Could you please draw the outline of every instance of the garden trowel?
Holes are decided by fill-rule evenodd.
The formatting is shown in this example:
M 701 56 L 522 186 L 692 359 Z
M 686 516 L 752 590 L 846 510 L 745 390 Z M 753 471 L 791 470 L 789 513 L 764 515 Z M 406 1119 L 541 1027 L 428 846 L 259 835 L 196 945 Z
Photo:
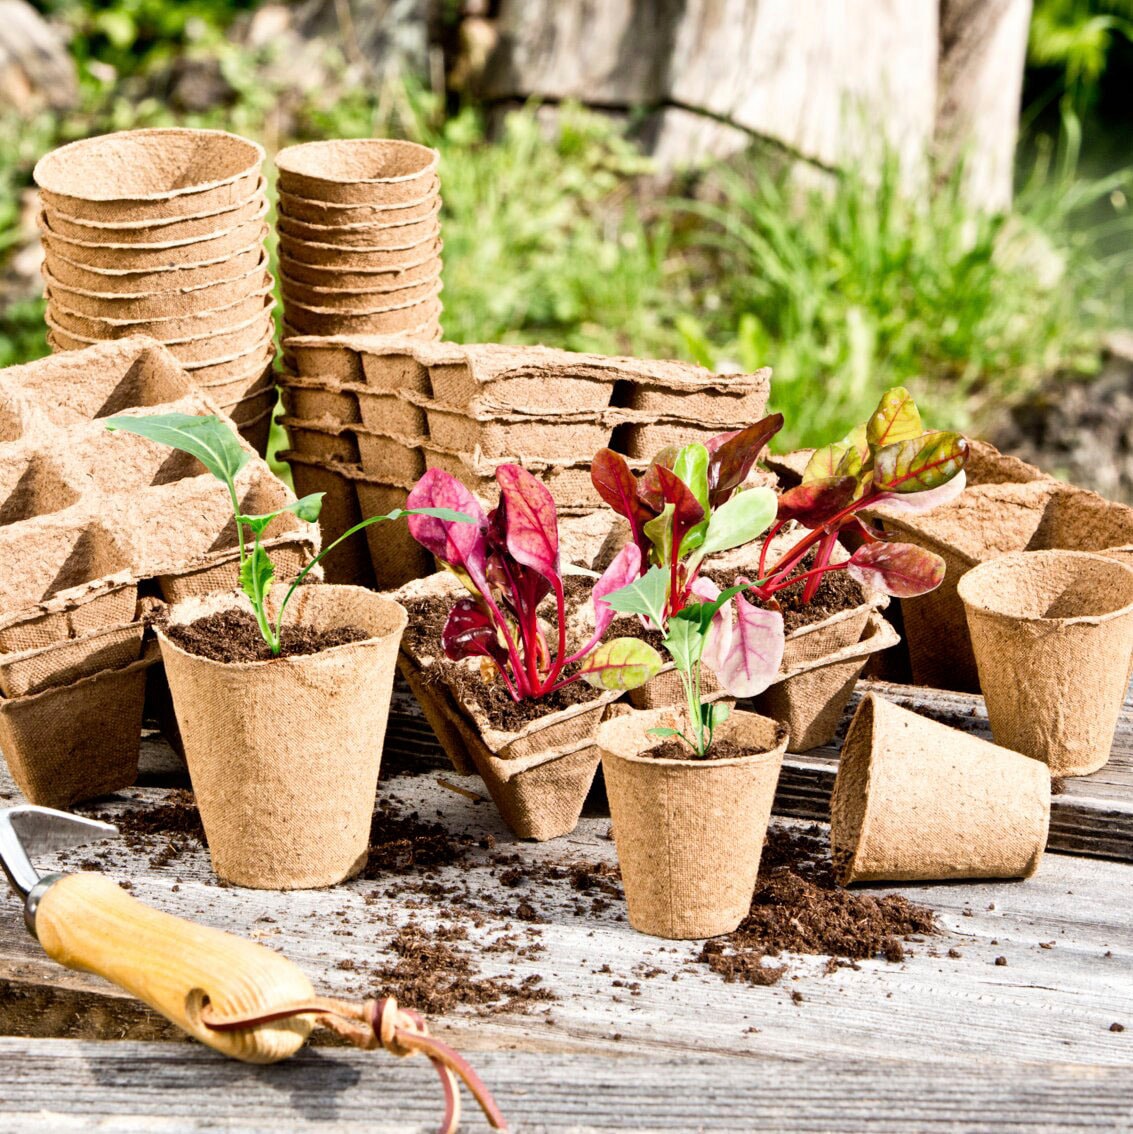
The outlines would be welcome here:
M 454 1131 L 459 1121 L 457 1077 L 466 1083 L 494 1128 L 507 1128 L 488 1090 L 461 1056 L 429 1034 L 419 1014 L 399 1008 L 392 998 L 355 1004 L 317 996 L 305 974 L 288 959 L 260 944 L 151 909 L 133 898 L 107 876 L 97 873 L 39 874 L 29 856 L 116 835 L 118 829 L 111 824 L 39 806 L 25 805 L 0 810 L 0 865 L 16 893 L 23 899 L 25 924 L 51 958 L 69 968 L 97 974 L 139 998 L 196 1039 L 226 1055 L 251 1063 L 272 1063 L 296 1053 L 317 1023 L 327 1026 L 364 1048 L 382 1047 L 397 1055 L 426 1054 L 439 1072 L 445 1092 L 446 1113 L 442 1131 Z

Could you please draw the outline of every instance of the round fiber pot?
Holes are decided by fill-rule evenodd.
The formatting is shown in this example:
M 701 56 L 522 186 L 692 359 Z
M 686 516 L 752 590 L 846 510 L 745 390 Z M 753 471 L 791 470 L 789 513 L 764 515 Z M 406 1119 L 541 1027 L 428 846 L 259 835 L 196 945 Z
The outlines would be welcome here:
M 1107 763 L 1127 685 L 1133 642 L 1133 569 L 1115 559 L 1089 553 L 1057 550 L 1011 553 L 976 566 L 960 580 L 958 591 L 963 602 L 992 733 L 997 743 L 1047 763 L 1053 776 L 1084 775 L 1097 771 Z
M 267 367 L 274 359 L 274 324 L 267 326 L 263 339 L 248 350 L 213 361 L 196 364 L 186 364 L 184 368 L 188 371 L 191 381 L 197 386 L 208 386 L 244 377 L 258 366 Z
M 188 240 L 199 240 L 230 229 L 259 215 L 264 206 L 265 199 L 261 191 L 257 191 L 245 201 L 230 208 L 191 218 L 109 224 L 75 218 L 52 209 L 45 209 L 47 222 L 51 231 L 65 238 L 83 242 L 105 243 L 110 245 L 167 243 Z
M 47 290 L 61 307 L 83 316 L 118 321 L 138 321 L 167 318 L 173 313 L 191 315 L 228 306 L 271 285 L 265 254 L 261 262 L 248 272 L 234 279 L 166 291 L 153 291 L 147 294 L 109 293 L 67 287 L 55 278 L 44 264 L 42 271 Z
M 597 735 L 631 926 L 645 934 L 675 939 L 697 939 L 732 932 L 749 910 L 773 799 L 788 738 L 785 727 L 767 718 L 737 710 L 716 732 L 716 741 L 732 740 L 748 751 L 744 756 L 713 760 L 655 759 L 647 753 L 664 741 L 649 735 L 649 729 L 681 723 L 674 708 L 641 711 L 629 710 L 602 723 Z
M 908 711 L 869 693 L 858 707 L 844 742 L 831 804 L 831 841 L 834 866 L 843 885 L 859 881 L 897 881 L 1029 877 L 1037 870 L 1046 842 L 1050 809 L 1050 774 L 1041 763 Z
M 417 200 L 434 180 L 439 158 L 438 151 L 408 141 L 381 139 L 344 139 L 309 142 L 284 148 L 275 157 L 279 189 L 291 195 L 334 204 L 360 204 L 392 206 Z
M 348 268 L 337 262 L 333 264 L 309 264 L 288 255 L 288 246 L 281 243 L 279 263 L 280 273 L 295 282 L 316 287 L 383 291 L 437 277 L 441 269 L 443 242 L 438 239 L 423 244 L 405 259 L 373 269 L 363 268 Z
M 119 132 L 78 141 L 52 151 L 39 161 L 32 172 L 45 206 L 71 217 L 105 223 L 140 222 L 200 215 L 238 205 L 255 192 L 264 155 L 261 145 L 224 131 L 180 128 L 159 128 Z
M 439 179 L 435 175 L 430 181 L 413 183 L 422 185 L 420 195 L 413 200 L 393 205 L 360 204 L 341 205 L 305 198 L 282 191 L 279 195 L 279 204 L 281 213 L 296 220 L 325 225 L 347 225 L 365 223 L 390 223 L 417 219 L 432 212 L 439 193 Z
M 366 273 L 397 271 L 416 264 L 432 255 L 431 250 L 439 243 L 439 235 L 435 233 L 411 244 L 375 249 L 348 248 L 323 242 L 310 242 L 280 233 L 279 245 L 281 260 L 293 260 L 316 267 Z
M 45 267 L 52 277 L 68 287 L 115 296 L 177 292 L 240 278 L 265 263 L 265 252 L 261 238 L 246 247 L 230 254 L 208 262 L 191 265 L 166 265 L 133 270 L 93 267 L 73 261 L 45 246 Z
M 299 588 L 286 609 L 286 621 L 325 630 L 356 625 L 371 635 L 365 640 L 307 655 L 244 663 L 217 662 L 184 650 L 159 631 L 162 656 L 192 782 L 216 874 L 234 884 L 270 890 L 330 886 L 358 872 L 365 863 L 382 749 L 400 638 L 407 620 L 404 607 L 363 588 L 313 584 Z M 248 604 L 242 595 L 214 594 L 181 602 L 169 612 L 172 624 L 189 624 L 205 614 Z M 286 588 L 272 588 L 272 601 L 280 601 Z

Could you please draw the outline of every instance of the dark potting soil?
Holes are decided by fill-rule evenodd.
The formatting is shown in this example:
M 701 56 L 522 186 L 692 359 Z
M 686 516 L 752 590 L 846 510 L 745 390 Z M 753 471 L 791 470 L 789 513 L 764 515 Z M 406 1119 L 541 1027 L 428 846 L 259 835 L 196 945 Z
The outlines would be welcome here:
M 237 663 L 272 660 L 273 656 L 252 613 L 240 610 L 225 610 L 208 615 L 184 625 L 165 625 L 164 631 L 171 641 L 190 653 L 223 663 Z M 337 646 L 367 639 L 370 635 L 360 627 L 350 626 L 325 630 L 285 623 L 281 633 L 281 657 L 309 655 Z
M 114 815 L 90 811 L 91 817 L 114 823 L 118 829 L 118 839 L 104 845 L 112 853 L 115 841 L 121 840 L 131 850 L 150 854 L 150 867 L 162 868 L 187 851 L 198 850 L 205 845 L 205 835 L 193 794 L 188 789 L 170 792 L 169 801 L 151 806 L 145 810 L 129 811 Z M 100 870 L 105 864 L 94 862 L 93 867 Z
M 452 603 L 444 598 L 433 596 L 406 603 L 409 621 L 403 640 L 410 652 L 418 656 L 433 656 L 438 660 L 426 673 L 427 679 L 443 681 L 461 703 L 478 705 L 493 726 L 504 731 L 518 731 L 528 724 L 558 711 L 594 700 L 602 695 L 602 691 L 580 681 L 569 684 L 541 698 L 514 702 L 492 665 L 486 665 L 479 674 L 468 669 L 466 665 L 449 661 L 441 652 L 441 635 Z
M 750 754 L 751 750 L 734 742 L 725 740 L 714 741 L 705 756 L 699 756 L 691 746 L 679 738 L 672 738 L 657 746 L 642 753 L 642 755 L 658 759 L 689 761 L 708 761 L 742 757 Z
M 821 830 L 816 826 L 801 832 L 781 827 L 771 827 L 763 852 L 757 884 L 748 914 L 734 933 L 705 941 L 698 958 L 726 980 L 762 985 L 775 984 L 787 970 L 786 964 L 764 964 L 765 957 L 779 958 L 782 953 L 830 955 L 832 969 L 864 958 L 883 957 L 894 964 L 905 959 L 907 939 L 937 933 L 933 911 L 895 895 L 875 896 L 841 889 L 836 883 Z

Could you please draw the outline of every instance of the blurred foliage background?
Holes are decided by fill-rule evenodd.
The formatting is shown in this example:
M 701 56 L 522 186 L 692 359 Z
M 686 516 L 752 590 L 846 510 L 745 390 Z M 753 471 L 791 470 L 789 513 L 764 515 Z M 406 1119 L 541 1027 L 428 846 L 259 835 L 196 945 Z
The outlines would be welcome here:
M 1133 172 L 1122 167 L 1133 136 L 1133 0 L 1037 0 L 1032 24 L 1015 204 L 1007 215 L 975 215 L 965 205 L 956 176 L 941 181 L 930 196 L 901 196 L 893 166 L 876 183 L 847 170 L 830 184 L 800 189 L 775 156 L 757 149 L 714 169 L 664 182 L 610 119 L 568 106 L 549 130 L 535 107 L 513 111 L 490 132 L 486 112 L 473 101 L 388 77 L 380 83 L 359 70 L 342 35 L 309 39 L 298 57 L 294 40 L 258 25 L 256 0 L 47 0 L 36 7 L 66 28 L 79 77 L 78 104 L 64 113 L 0 111 L 0 366 L 45 353 L 38 281 L 20 277 L 20 253 L 35 230 L 29 171 L 40 154 L 68 140 L 110 130 L 170 123 L 220 127 L 258 138 L 272 151 L 293 141 L 332 136 L 402 135 L 439 147 L 443 157 L 446 337 L 459 341 L 541 342 L 576 349 L 691 358 L 721 370 L 775 367 L 774 405 L 789 416 L 784 443 L 816 443 L 837 435 L 874 405 L 879 387 L 906 382 L 940 425 L 975 426 L 1052 376 L 1096 373 L 1106 332 L 1129 323 L 1131 278 L 1128 253 Z

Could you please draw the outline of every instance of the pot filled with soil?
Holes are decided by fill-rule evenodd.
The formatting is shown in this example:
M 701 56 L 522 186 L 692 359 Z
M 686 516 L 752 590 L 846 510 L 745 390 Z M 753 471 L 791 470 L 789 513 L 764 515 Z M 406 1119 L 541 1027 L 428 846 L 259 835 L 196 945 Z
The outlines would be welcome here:
M 422 548 L 448 567 L 450 571 L 409 583 L 394 595 L 410 609 L 414 625 L 403 652 L 403 672 L 458 771 L 479 770 L 510 827 L 520 836 L 546 840 L 574 829 L 598 762 L 593 736 L 607 709 L 624 689 L 649 680 L 662 661 L 648 644 L 634 639 L 603 640 L 615 613 L 602 599 L 637 575 L 637 548 L 625 547 L 589 591 L 594 615 L 589 634 L 574 634 L 568 620 L 556 505 L 544 484 L 518 465 L 504 464 L 495 469 L 500 501 L 488 514 L 462 482 L 441 469 L 429 469 L 408 496 L 409 508 L 446 508 L 473 518 L 473 524 L 452 524 L 426 516 L 412 516 L 409 530 Z
M 842 883 L 1028 877 L 1038 868 L 1046 842 L 1050 810 L 1050 774 L 1040 762 L 918 715 L 871 694 L 862 700 L 846 735 L 831 803 L 831 840 L 835 869 Z
M 989 720 L 996 742 L 1049 765 L 1052 776 L 1087 775 L 1106 765 L 1128 682 L 1133 642 L 1133 568 L 1111 557 L 1072 551 L 1036 551 L 1010 553 L 975 567 L 961 579 L 958 592 L 964 604 Z
M 240 885 L 281 890 L 333 885 L 364 866 L 398 646 L 407 615 L 395 602 L 359 587 L 316 586 L 300 587 L 290 605 L 278 655 L 265 643 L 246 596 L 222 593 L 177 603 L 158 634 L 177 721 L 214 868 L 222 879 Z M 270 603 L 281 603 L 288 589 L 273 588 Z
M 700 757 L 680 738 L 654 735 L 652 729 L 682 727 L 678 712 L 671 709 L 620 712 L 599 726 L 598 741 L 631 926 L 643 933 L 669 938 L 704 938 L 734 931 L 748 911 L 787 739 L 785 726 L 755 714 L 734 711 L 717 729 L 707 757 Z

